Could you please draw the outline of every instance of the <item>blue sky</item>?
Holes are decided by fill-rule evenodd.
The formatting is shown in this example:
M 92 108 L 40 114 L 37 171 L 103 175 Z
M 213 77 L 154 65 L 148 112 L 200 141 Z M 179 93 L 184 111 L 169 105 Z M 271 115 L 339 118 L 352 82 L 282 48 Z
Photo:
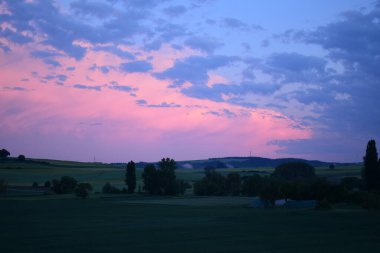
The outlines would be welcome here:
M 221 156 L 243 156 L 252 151 L 253 155 L 272 157 L 299 157 L 332 161 L 361 161 L 366 143 L 370 138 L 378 139 L 380 121 L 378 97 L 380 57 L 380 1 L 308 1 L 286 0 L 282 1 L 216 0 L 124 0 L 92 1 L 78 0 L 68 1 L 0 1 L 0 98 L 0 117 L 0 144 L 16 155 L 22 153 L 27 156 L 77 160 L 90 160 L 95 156 L 104 161 L 138 160 L 153 161 L 167 155 L 177 159 L 191 159 Z

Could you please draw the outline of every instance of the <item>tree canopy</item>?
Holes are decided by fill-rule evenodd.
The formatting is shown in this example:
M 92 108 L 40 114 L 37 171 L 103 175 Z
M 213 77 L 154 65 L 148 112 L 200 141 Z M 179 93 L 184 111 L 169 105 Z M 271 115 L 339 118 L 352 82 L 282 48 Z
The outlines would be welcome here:
M 125 183 L 127 184 L 128 188 L 128 193 L 133 193 L 135 192 L 136 184 L 136 167 L 134 162 L 133 161 L 129 161 L 127 165 L 126 172 Z
M 280 179 L 289 180 L 307 179 L 311 179 L 315 177 L 315 171 L 314 167 L 306 163 L 302 162 L 288 162 L 290 163 L 285 163 L 281 164 L 275 168 L 275 170 L 272 174 L 272 176 Z
M 0 158 L 4 158 L 3 159 L 8 157 L 9 155 L 10 157 L 10 152 L 9 151 L 5 149 L 1 149 L 0 152 Z
M 367 145 L 365 156 L 363 158 L 364 168 L 363 166 L 362 172 L 362 176 L 366 183 L 368 190 L 380 190 L 380 163 L 378 160 L 378 155 L 375 140 L 370 140 Z

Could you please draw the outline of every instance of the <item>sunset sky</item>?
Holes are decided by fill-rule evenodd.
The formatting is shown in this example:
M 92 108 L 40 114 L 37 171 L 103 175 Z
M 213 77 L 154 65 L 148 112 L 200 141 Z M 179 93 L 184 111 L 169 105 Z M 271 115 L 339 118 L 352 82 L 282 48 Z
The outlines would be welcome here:
M 229 156 L 260 156 L 273 158 L 282 157 L 295 157 L 340 162 L 361 162 L 367 141 L 372 138 L 380 140 L 380 1 L 366 0 L 321 0 L 317 1 L 283 0 L 252 1 L 248 0 L 178 0 L 38 1 L 0 0 L 0 147 L 9 150 L 12 156 L 23 154 L 27 157 L 90 161 L 114 162 L 137 161 L 156 161 L 164 156 L 182 160 Z

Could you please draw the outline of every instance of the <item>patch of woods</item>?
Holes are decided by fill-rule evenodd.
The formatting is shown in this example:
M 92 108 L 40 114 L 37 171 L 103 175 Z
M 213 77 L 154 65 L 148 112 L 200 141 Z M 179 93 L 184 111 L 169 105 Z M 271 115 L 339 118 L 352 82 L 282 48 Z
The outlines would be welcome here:
M 152 164 L 146 164 L 142 173 L 143 187 L 138 189 L 138 193 L 152 195 L 183 195 L 188 189 L 193 188 L 193 194 L 199 196 L 247 196 L 258 197 L 267 203 L 269 207 L 274 207 L 277 200 L 317 200 L 317 209 L 330 209 L 336 203 L 346 203 L 360 206 L 367 209 L 380 209 L 380 165 L 375 140 L 370 140 L 367 145 L 366 152 L 363 158 L 363 165 L 361 178 L 353 177 L 342 178 L 339 183 L 329 181 L 316 175 L 314 167 L 304 162 L 289 162 L 278 165 L 270 176 L 255 175 L 242 177 L 238 172 L 233 172 L 223 175 L 214 168 L 209 166 L 204 169 L 205 176 L 200 180 L 196 181 L 192 185 L 176 177 L 175 171 L 178 167 L 173 159 L 167 158 L 161 159 L 156 166 Z M 43 187 L 50 190 L 56 194 L 74 194 L 82 199 L 88 197 L 93 188 L 89 183 L 80 182 L 68 175 L 51 181 L 46 181 Z M 108 182 L 102 187 L 102 192 L 106 194 L 112 194 L 125 193 L 132 194 L 136 192 L 136 164 L 131 161 L 127 163 L 124 181 L 127 188 L 119 189 Z M 5 180 L 0 180 L 0 192 L 6 192 L 7 186 Z M 1 159 L 7 159 L 9 154 L 3 151 Z M 34 183 L 32 187 L 38 187 L 38 183 Z
M 205 168 L 205 177 L 194 183 L 194 194 L 201 196 L 224 196 L 228 195 L 237 196 L 249 196 L 258 197 L 274 208 L 276 200 L 317 200 L 317 209 L 330 209 L 333 204 L 342 203 L 357 205 L 367 209 L 380 209 L 380 161 L 378 157 L 375 140 L 371 140 L 368 144 L 364 158 L 364 165 L 361 178 L 353 177 L 343 177 L 338 184 L 330 182 L 325 178 L 317 177 L 315 173 L 315 168 L 304 162 L 291 162 L 282 164 L 276 167 L 273 173 L 269 176 L 263 176 L 257 175 L 241 177 L 239 173 L 234 172 L 230 173 L 225 176 L 218 172 L 212 168 Z

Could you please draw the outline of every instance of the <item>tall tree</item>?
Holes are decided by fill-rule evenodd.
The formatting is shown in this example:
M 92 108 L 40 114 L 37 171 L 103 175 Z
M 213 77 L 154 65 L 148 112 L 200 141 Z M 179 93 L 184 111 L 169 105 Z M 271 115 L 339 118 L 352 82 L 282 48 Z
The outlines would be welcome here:
M 155 195 L 161 194 L 159 175 L 158 169 L 157 171 L 155 167 L 155 166 L 151 164 L 147 164 L 149 165 L 145 166 L 144 170 L 142 174 L 143 184 L 144 184 L 143 189 L 150 194 Z
M 235 172 L 234 172 L 227 174 L 226 183 L 226 189 L 228 193 L 234 196 L 236 196 L 240 194 L 241 183 L 241 179 L 239 173 Z
M 175 171 L 176 167 L 176 163 L 173 159 L 167 158 L 162 158 L 158 165 L 159 165 L 159 174 L 162 190 L 165 195 L 175 195 L 177 192 L 177 187 Z
M 377 149 L 375 140 L 370 140 L 367 145 L 366 152 L 365 156 L 363 158 L 364 162 L 364 166 L 362 170 L 362 176 L 364 179 L 367 185 L 368 190 L 380 190 L 380 170 L 379 166 Z
M 134 162 L 133 161 L 129 161 L 131 162 L 128 162 L 126 170 L 126 174 L 125 181 L 128 187 L 128 193 L 133 193 L 135 192 L 136 184 L 136 167 Z
M 0 158 L 8 158 L 6 157 L 10 156 L 10 152 L 9 151 L 5 149 L 1 149 L 0 152 Z

